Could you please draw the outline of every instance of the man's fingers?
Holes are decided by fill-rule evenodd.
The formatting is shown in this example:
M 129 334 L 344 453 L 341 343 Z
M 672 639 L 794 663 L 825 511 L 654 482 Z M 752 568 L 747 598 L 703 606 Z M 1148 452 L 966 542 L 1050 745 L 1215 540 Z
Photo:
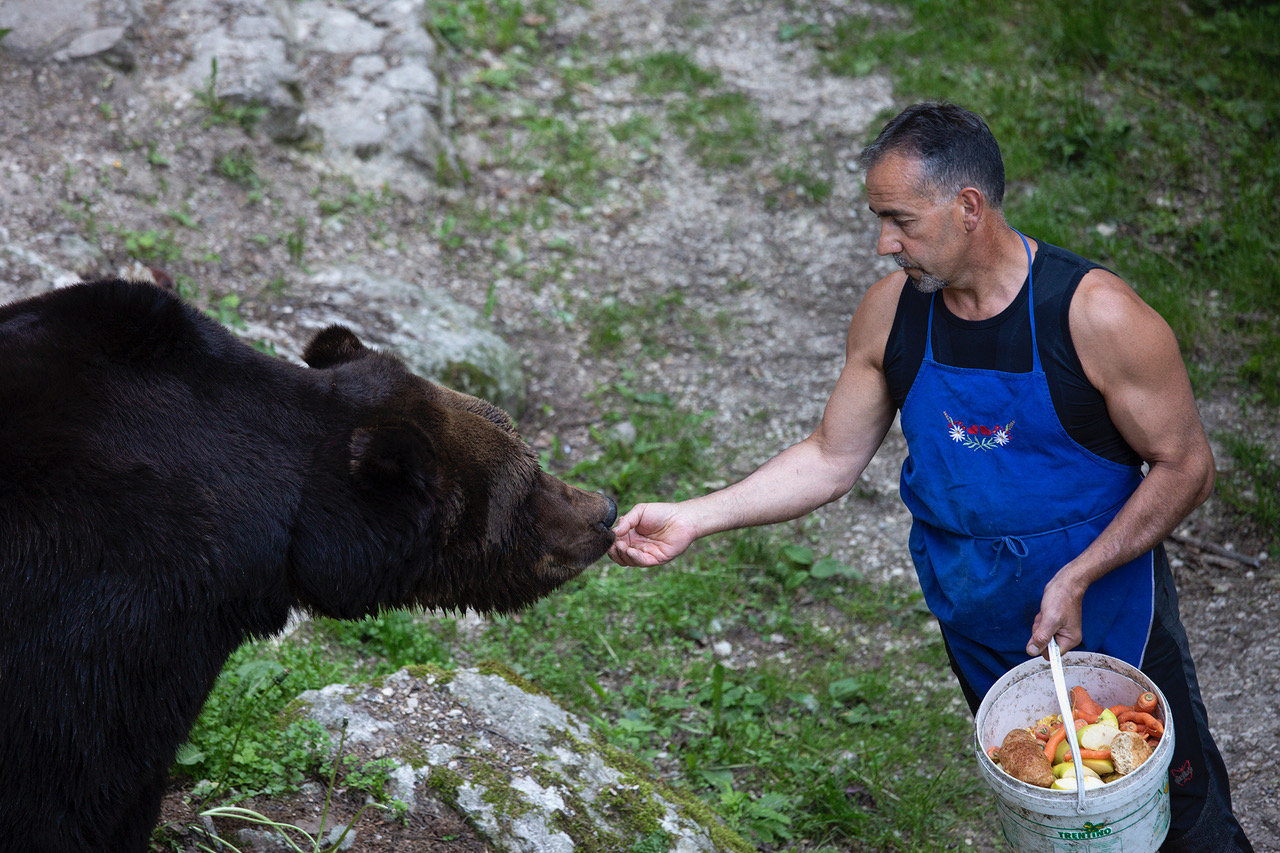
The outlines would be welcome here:
M 1049 641 L 1060 630 L 1066 626 L 1058 625 L 1050 627 L 1042 611 L 1037 616 L 1033 623 L 1033 629 L 1026 650 L 1028 655 L 1032 657 L 1039 656 L 1047 656 L 1047 649 Z
M 643 515 L 645 505 L 641 504 L 634 507 L 628 512 L 616 521 L 613 530 L 615 537 L 622 538 L 636 528 Z
M 661 558 L 656 558 L 652 555 L 638 548 L 618 543 L 609 553 L 610 558 L 617 564 L 628 567 L 651 567 L 661 562 Z

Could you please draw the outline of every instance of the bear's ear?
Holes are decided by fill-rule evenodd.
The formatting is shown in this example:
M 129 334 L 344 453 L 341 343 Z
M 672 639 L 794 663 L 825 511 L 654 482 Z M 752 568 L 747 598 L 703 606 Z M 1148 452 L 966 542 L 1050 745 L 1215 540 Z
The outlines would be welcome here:
M 332 325 L 317 333 L 303 352 L 303 360 L 308 366 L 319 369 L 331 367 L 357 359 L 370 352 L 351 330 L 341 325 Z
M 360 427 L 354 430 L 349 443 L 351 475 L 359 486 L 377 491 L 397 493 L 404 489 L 422 490 L 433 469 L 430 441 L 421 431 L 407 425 L 393 424 L 374 427 Z

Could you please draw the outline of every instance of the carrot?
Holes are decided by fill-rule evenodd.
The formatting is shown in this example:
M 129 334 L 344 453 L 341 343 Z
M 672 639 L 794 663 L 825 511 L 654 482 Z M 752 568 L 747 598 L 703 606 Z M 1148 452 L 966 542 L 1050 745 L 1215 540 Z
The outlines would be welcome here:
M 1083 719 L 1090 723 L 1096 723 L 1104 707 L 1095 702 L 1083 686 L 1076 686 L 1071 689 L 1071 705 L 1074 716 L 1079 719 Z
M 1157 699 L 1154 693 L 1148 691 L 1141 694 L 1135 702 L 1133 706 L 1133 710 L 1146 713 L 1153 713 L 1157 706 Z
M 1107 747 L 1103 747 L 1105 748 L 1093 750 L 1081 748 L 1079 752 L 1082 759 L 1110 760 L 1112 756 L 1111 748 Z M 1069 750 L 1064 757 L 1064 761 L 1072 761 L 1072 754 Z
M 1032 731 L 1035 737 L 1042 742 L 1047 741 L 1051 735 L 1053 730 L 1051 726 L 1047 724 L 1038 724 Z
M 1059 726 L 1050 736 L 1045 744 L 1044 753 L 1051 763 L 1054 761 L 1055 754 L 1058 744 L 1062 742 L 1065 738 L 1067 733 L 1065 726 Z
M 1119 724 L 1120 731 L 1125 731 L 1137 733 L 1145 736 L 1147 733 L 1147 726 L 1139 725 L 1131 719 L 1125 722 Z
M 1132 706 L 1120 704 L 1112 706 L 1108 709 L 1118 718 L 1121 713 L 1128 711 L 1133 710 Z
M 1151 714 L 1134 710 L 1136 711 L 1130 711 L 1118 716 L 1118 722 L 1123 723 L 1132 721 L 1137 724 L 1145 726 L 1150 735 L 1158 739 L 1162 737 L 1164 729 L 1163 724 Z
M 1000 751 L 1000 746 L 992 746 L 985 752 L 994 763 L 999 763 Z

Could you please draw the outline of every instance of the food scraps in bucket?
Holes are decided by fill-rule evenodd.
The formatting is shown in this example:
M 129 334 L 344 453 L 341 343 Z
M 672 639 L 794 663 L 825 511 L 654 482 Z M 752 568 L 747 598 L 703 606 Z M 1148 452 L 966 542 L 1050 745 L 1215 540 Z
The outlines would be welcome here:
M 1094 701 L 1083 686 L 1071 689 L 1072 724 L 1075 728 L 1086 788 L 1097 787 L 1116 780 L 1135 771 L 1153 752 L 1151 741 L 1158 741 L 1163 734 L 1164 726 L 1154 715 L 1158 702 L 1150 691 L 1142 693 L 1132 705 L 1114 705 L 1107 709 Z M 987 750 L 988 756 L 1011 776 L 1034 786 L 1074 792 L 1078 785 L 1065 727 L 1059 715 L 1043 718 L 1028 727 L 1010 730 L 1000 747 Z
M 1013 777 L 1029 784 L 1044 788 L 1050 787 L 1055 780 L 1053 770 L 1038 741 L 1029 729 L 1013 729 L 1006 735 L 999 750 L 1000 766 Z
M 1116 773 L 1123 776 L 1132 772 L 1147 759 L 1151 756 L 1153 750 L 1143 737 L 1135 733 L 1121 731 L 1113 739 L 1111 745 L 1112 759 L 1114 763 Z

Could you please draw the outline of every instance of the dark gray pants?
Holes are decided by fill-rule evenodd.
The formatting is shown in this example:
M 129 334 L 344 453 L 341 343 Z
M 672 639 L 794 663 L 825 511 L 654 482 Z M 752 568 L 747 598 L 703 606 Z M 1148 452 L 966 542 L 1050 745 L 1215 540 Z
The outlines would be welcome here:
M 1141 669 L 1163 692 L 1175 725 L 1175 746 L 1170 767 L 1171 826 L 1161 850 L 1167 853 L 1252 853 L 1253 849 L 1232 812 L 1228 777 L 1223 760 L 1211 734 L 1185 632 L 1179 616 L 1177 593 L 1163 546 L 1156 548 L 1154 620 Z M 972 713 L 976 713 L 982 700 L 965 680 L 948 647 L 948 655 Z

